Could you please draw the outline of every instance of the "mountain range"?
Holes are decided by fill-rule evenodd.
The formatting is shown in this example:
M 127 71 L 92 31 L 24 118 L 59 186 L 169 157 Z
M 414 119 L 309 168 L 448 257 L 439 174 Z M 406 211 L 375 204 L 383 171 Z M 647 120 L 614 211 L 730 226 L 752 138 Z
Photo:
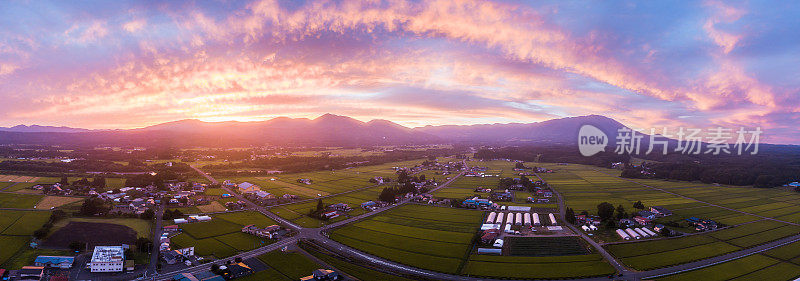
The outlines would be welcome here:
M 584 123 L 595 126 L 613 138 L 617 130 L 626 126 L 614 120 L 600 115 L 594 115 L 556 119 L 533 123 L 428 126 L 416 128 L 410 128 L 385 120 L 360 121 L 349 117 L 331 114 L 326 114 L 314 119 L 280 117 L 264 121 L 248 122 L 229 121 L 223 122 L 207 122 L 191 119 L 169 122 L 137 129 L 121 130 L 92 130 L 63 127 L 40 126 L 36 125 L 28 126 L 21 125 L 8 128 L 0 128 L 0 144 L 93 145 L 124 146 L 128 145 L 141 146 L 157 145 L 190 146 L 285 145 L 294 146 L 352 146 L 449 143 L 480 144 L 512 144 L 525 143 L 563 145 L 576 143 L 578 130 Z

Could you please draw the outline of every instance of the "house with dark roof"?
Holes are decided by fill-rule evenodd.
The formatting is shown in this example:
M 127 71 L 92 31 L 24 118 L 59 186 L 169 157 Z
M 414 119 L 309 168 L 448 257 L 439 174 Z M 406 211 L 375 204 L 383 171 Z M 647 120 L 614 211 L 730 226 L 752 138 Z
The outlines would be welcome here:
M 245 264 L 241 262 L 233 264 L 229 265 L 226 265 L 224 269 L 221 266 L 220 270 L 222 271 L 222 277 L 228 280 L 250 275 L 254 273 L 254 270 Z
M 185 257 L 180 251 L 176 250 L 172 250 L 170 251 L 162 252 L 161 255 L 163 260 L 168 264 L 174 264 L 185 261 Z
M 662 206 L 651 206 L 649 211 L 655 214 L 660 217 L 664 217 L 672 215 L 672 212 L 664 207 Z
M 41 280 L 44 274 L 44 267 L 38 266 L 25 266 L 21 269 L 17 271 L 17 276 L 18 277 L 13 280 Z

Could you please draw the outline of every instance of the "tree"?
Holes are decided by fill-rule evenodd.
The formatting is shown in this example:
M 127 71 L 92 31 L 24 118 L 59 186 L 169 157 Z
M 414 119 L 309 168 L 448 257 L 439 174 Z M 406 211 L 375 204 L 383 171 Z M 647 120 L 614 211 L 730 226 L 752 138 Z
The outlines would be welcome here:
M 33 236 L 37 239 L 42 239 L 46 237 L 49 232 L 50 229 L 48 228 L 43 227 L 41 228 L 40 228 L 35 231 L 34 230 Z
M 566 221 L 572 224 L 574 224 L 576 221 L 576 217 L 573 209 L 571 208 L 567 208 L 565 213 L 565 217 Z
M 397 190 L 391 187 L 385 187 L 381 192 L 379 195 L 378 199 L 381 201 L 386 202 L 394 202 L 396 195 L 397 197 Z
M 100 176 L 95 176 L 92 181 L 91 184 L 95 189 L 100 190 L 105 190 L 106 188 L 106 181 L 104 177 Z
M 633 204 L 633 206 L 634 208 L 639 209 L 640 209 L 640 210 L 645 208 L 645 207 L 641 201 L 638 201 Z
M 322 199 L 318 199 L 318 201 L 316 207 L 316 212 L 322 212 L 320 211 L 324 210 L 324 202 L 323 204 Z
M 58 221 L 67 217 L 67 213 L 62 210 L 58 209 L 52 212 L 50 218 L 50 222 L 53 223 L 58 222 Z
M 80 210 L 80 214 L 86 216 L 93 216 L 93 215 L 107 212 L 111 208 L 107 207 L 102 199 L 95 197 L 91 197 L 93 198 L 86 199 L 83 203 Z
M 405 170 L 399 170 L 401 171 L 397 172 L 398 176 L 398 181 L 399 183 L 403 183 L 408 182 L 410 178 L 408 174 L 408 171 L 404 169 Z
M 622 219 L 628 216 L 628 215 L 625 210 L 623 206 L 621 204 L 617 206 L 616 211 L 616 218 L 618 219 Z
M 531 180 L 527 177 L 523 175 L 523 176 L 520 177 L 520 185 L 521 183 L 524 187 L 528 188 L 532 186 L 532 184 Z
M 598 212 L 598 216 L 604 221 L 609 219 L 613 217 L 615 209 L 613 205 L 607 202 L 603 202 L 597 205 Z
M 140 216 L 141 219 L 148 220 L 152 220 L 155 216 L 155 214 L 153 210 L 148 208 L 148 209 L 143 212 Z
M 769 188 L 774 186 L 773 183 L 775 176 L 769 175 L 759 175 L 756 179 L 754 183 L 754 187 L 761 188 Z
M 136 241 L 136 245 L 139 252 L 146 252 L 153 246 L 153 242 L 148 238 L 144 237 L 139 237 Z

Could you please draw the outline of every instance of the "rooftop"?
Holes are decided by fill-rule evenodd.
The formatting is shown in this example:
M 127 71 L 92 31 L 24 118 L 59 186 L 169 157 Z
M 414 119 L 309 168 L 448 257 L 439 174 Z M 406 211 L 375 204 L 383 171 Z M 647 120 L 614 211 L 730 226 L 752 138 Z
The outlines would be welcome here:
M 92 258 L 92 262 L 103 262 L 116 261 L 120 261 L 124 259 L 124 250 L 122 246 L 96 246 L 93 253 Z

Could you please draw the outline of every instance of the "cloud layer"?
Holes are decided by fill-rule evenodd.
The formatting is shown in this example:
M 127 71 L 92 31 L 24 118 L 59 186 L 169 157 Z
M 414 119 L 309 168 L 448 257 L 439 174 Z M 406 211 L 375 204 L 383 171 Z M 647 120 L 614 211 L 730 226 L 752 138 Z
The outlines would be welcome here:
M 800 143 L 800 133 L 795 126 L 800 118 L 800 79 L 794 70 L 800 57 L 799 4 L 707 1 L 676 6 L 657 3 L 623 2 L 566 3 L 559 1 L 534 3 L 471 1 L 255 1 L 215 3 L 148 3 L 115 1 L 69 5 L 62 3 L 4 2 L 0 8 L 0 94 L 7 102 L 0 104 L 1 125 L 31 123 L 100 128 L 129 128 L 186 118 L 209 120 L 261 120 L 276 116 L 313 117 L 329 111 L 361 119 L 386 118 L 410 126 L 537 121 L 561 117 L 594 114 L 606 115 L 636 127 L 763 127 L 766 140 L 777 143 Z

